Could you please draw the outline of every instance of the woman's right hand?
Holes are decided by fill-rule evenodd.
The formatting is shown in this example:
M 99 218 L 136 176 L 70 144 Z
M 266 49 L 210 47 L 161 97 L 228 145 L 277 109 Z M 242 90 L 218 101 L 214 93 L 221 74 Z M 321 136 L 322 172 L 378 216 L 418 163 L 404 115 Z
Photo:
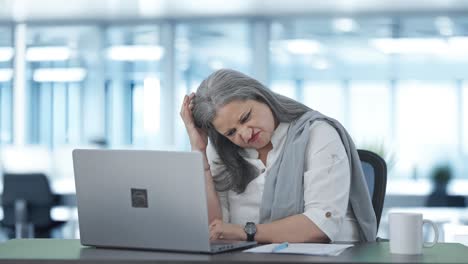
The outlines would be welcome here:
M 192 111 L 193 106 L 192 101 L 196 94 L 192 93 L 189 96 L 185 95 L 181 109 L 180 114 L 186 128 L 189 137 L 192 150 L 197 150 L 205 153 L 208 142 L 208 138 L 206 132 L 196 126 L 193 118 Z

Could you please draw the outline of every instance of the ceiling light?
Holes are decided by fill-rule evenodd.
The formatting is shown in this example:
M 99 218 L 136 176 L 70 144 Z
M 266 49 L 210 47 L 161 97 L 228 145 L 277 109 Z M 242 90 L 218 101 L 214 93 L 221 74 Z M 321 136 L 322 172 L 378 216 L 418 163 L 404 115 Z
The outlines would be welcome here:
M 11 60 L 14 54 L 14 51 L 12 47 L 0 47 L 0 62 L 4 62 L 9 61 Z
M 334 19 L 332 23 L 335 30 L 339 32 L 353 32 L 357 30 L 358 26 L 356 22 L 352 19 L 348 18 L 340 18 L 338 19 Z
M 70 59 L 71 55 L 71 51 L 68 47 L 54 46 L 45 46 L 41 47 L 31 47 L 27 48 L 26 53 L 26 60 L 29 61 L 64 61 Z
M 447 51 L 448 47 L 445 41 L 441 39 L 431 38 L 397 38 L 399 39 L 391 38 L 382 38 L 370 40 L 370 44 L 374 46 L 377 49 L 386 54 L 424 54 L 443 53 Z
M 286 43 L 286 48 L 290 53 L 298 55 L 307 55 L 319 53 L 321 49 L 320 44 L 316 41 L 312 40 L 300 39 L 295 39 L 293 40 L 287 40 Z
M 123 61 L 157 61 L 161 59 L 164 53 L 164 49 L 160 46 L 156 45 L 122 45 L 118 46 L 111 46 L 107 51 L 107 55 L 110 60 Z
M 86 76 L 86 70 L 83 68 L 42 68 L 36 69 L 33 73 L 33 80 L 36 82 L 79 82 L 83 80 Z

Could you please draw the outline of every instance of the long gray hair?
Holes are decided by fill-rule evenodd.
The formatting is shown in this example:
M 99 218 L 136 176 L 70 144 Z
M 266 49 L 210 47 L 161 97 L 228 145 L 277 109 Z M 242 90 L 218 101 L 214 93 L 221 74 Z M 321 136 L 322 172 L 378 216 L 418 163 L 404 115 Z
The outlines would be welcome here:
M 194 106 L 192 110 L 196 126 L 206 131 L 209 138 L 221 160 L 213 161 L 225 168 L 218 174 L 213 176 L 216 190 L 221 191 L 232 190 L 238 193 L 243 193 L 248 183 L 259 175 L 257 169 L 243 158 L 245 150 L 231 142 L 228 138 L 218 132 L 214 127 L 212 123 L 216 115 L 217 110 L 230 102 L 235 101 L 255 100 L 269 106 L 272 112 L 276 122 L 290 122 L 297 119 L 311 109 L 306 106 L 298 102 L 284 96 L 274 93 L 263 85 L 258 81 L 242 73 L 228 69 L 222 69 L 213 73 L 204 80 L 197 89 L 193 102 Z

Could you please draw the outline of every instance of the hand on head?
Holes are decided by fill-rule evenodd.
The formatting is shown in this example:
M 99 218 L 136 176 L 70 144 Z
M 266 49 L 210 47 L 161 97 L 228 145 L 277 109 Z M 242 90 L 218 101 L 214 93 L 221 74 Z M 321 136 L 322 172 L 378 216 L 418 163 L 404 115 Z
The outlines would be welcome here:
M 193 98 L 195 97 L 195 93 L 191 93 L 190 95 L 185 95 L 181 108 L 180 115 L 183 121 L 189 136 L 191 147 L 192 145 L 192 150 L 197 150 L 203 152 L 205 152 L 208 142 L 208 138 L 206 132 L 196 126 L 194 120 L 192 111 L 194 106 L 193 103 Z

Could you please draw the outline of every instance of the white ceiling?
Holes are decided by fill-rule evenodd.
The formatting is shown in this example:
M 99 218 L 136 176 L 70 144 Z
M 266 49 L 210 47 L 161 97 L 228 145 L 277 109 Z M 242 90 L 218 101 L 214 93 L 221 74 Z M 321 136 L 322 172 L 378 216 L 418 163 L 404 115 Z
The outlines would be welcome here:
M 419 12 L 468 12 L 468 0 L 0 0 L 0 21 L 83 20 L 111 20 L 169 18 L 244 16 L 293 15 L 306 14 L 341 14 Z

